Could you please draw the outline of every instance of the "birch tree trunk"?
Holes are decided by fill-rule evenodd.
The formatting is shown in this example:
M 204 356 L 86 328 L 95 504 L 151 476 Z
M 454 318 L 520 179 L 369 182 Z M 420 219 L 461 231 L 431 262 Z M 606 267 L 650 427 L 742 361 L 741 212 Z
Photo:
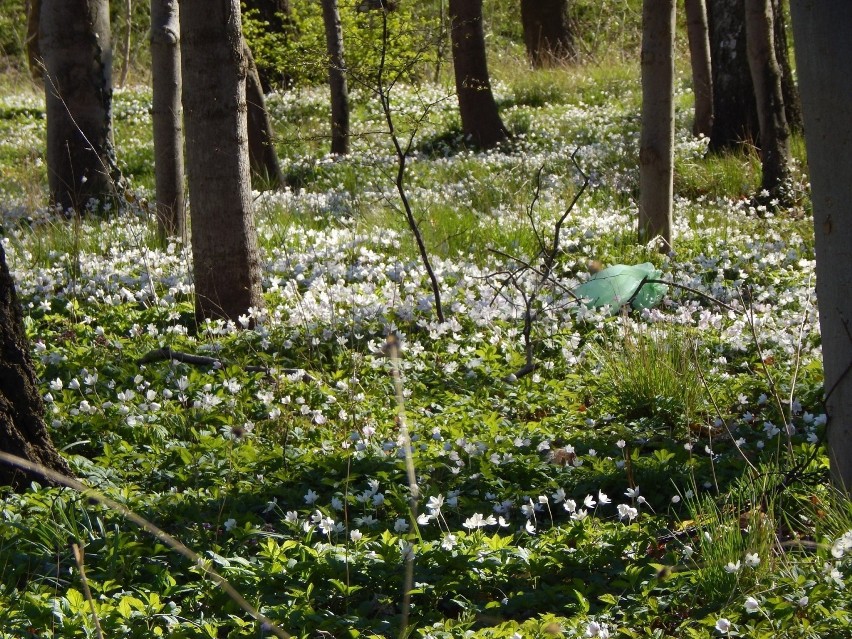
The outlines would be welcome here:
M 42 0 L 39 25 L 39 44 L 45 68 L 45 82 L 47 133 L 47 159 L 49 186 L 52 202 L 66 211 L 72 210 L 79 215 L 85 213 L 88 207 L 103 209 L 113 205 L 120 176 L 115 159 L 111 118 L 112 88 L 112 50 L 110 42 L 109 9 L 107 0 Z
M 479 148 L 491 148 L 507 139 L 508 133 L 500 118 L 491 88 L 487 64 L 482 18 L 482 0 L 449 0 L 449 7 L 452 49 L 455 79 L 463 133 Z
M 0 451 L 15 455 L 68 476 L 73 476 L 71 469 L 52 444 L 44 420 L 44 407 L 29 352 L 29 348 L 23 326 L 23 313 L 15 291 L 15 286 L 6 263 L 5 253 L 0 242 Z M 0 463 L 0 484 L 7 485 L 19 490 L 25 489 L 33 480 L 45 485 L 52 483 L 38 475 Z
M 349 151 L 349 105 L 343 46 L 343 36 L 337 0 L 321 0 L 327 47 L 329 76 L 329 83 L 331 98 L 331 153 L 338 155 L 346 155 Z
M 239 0 L 182 0 L 180 9 L 184 120 L 186 131 L 186 153 L 190 202 L 191 236 L 194 267 L 196 316 L 200 322 L 207 318 L 222 318 L 236 321 L 252 307 L 262 308 L 260 267 L 251 196 L 245 93 L 247 63 L 243 54 Z
M 754 87 L 760 130 L 760 150 L 762 165 L 762 194 L 757 200 L 766 203 L 777 200 L 783 205 L 789 199 L 785 189 L 790 172 L 789 128 L 787 124 L 783 99 L 780 68 L 775 57 L 775 49 L 773 33 L 773 14 L 770 0 L 745 0 L 748 59 Z
M 694 110 L 693 133 L 696 136 L 710 137 L 712 131 L 713 119 L 713 97 L 712 72 L 708 18 L 705 0 L 685 0 L 684 4 L 688 36 L 695 103 Z
M 183 137 L 183 124 L 181 100 L 181 75 L 179 6 L 177 0 L 151 0 L 151 29 L 150 36 L 153 98 L 152 107 L 156 201 L 156 212 L 160 241 L 173 236 L 186 240 Z
M 641 58 L 642 80 L 642 97 L 640 147 L 640 185 L 638 231 L 639 242 L 645 243 L 656 237 L 663 239 L 661 250 L 668 251 L 672 245 L 673 153 L 674 127 L 674 101 L 673 97 L 674 65 L 673 55 L 676 6 L 675 0 L 643 0 L 643 33 Z
M 852 211 L 849 205 L 852 200 L 852 122 L 852 82 L 852 4 L 846 0 L 791 0 L 797 67 L 799 76 L 812 195 L 816 258 L 817 285 L 827 411 L 827 443 L 832 476 L 835 483 L 848 494 L 852 493 L 852 342 Z

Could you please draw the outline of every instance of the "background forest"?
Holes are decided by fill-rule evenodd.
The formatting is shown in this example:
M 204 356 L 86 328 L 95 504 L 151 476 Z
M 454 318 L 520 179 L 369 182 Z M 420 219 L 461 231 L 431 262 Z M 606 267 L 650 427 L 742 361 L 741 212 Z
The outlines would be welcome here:
M 208 231 L 224 245 L 224 227 L 188 218 L 189 233 L 166 232 L 158 219 L 148 2 L 110 1 L 113 49 L 111 117 L 120 190 L 84 211 L 62 211 L 48 175 L 45 87 L 27 65 L 27 1 L 0 0 L 0 196 L 4 321 L 15 312 L 6 292 L 13 277 L 47 432 L 73 480 L 51 482 L 36 474 L 0 491 L 0 639 L 44 637 L 489 637 L 849 637 L 852 505 L 837 485 L 838 467 L 825 440 L 828 418 L 815 280 L 817 270 L 811 180 L 801 123 L 792 118 L 784 176 L 768 187 L 766 127 L 715 148 L 712 131 L 697 132 L 696 92 L 685 18 L 678 3 L 671 97 L 674 127 L 667 236 L 642 226 L 643 185 L 642 1 L 568 2 L 571 52 L 536 63 L 525 43 L 520 1 L 483 0 L 482 21 L 493 96 L 503 137 L 492 145 L 466 131 L 455 82 L 448 2 L 401 0 L 388 12 L 368 1 L 339 0 L 349 119 L 346 153 L 331 153 L 333 64 L 320 2 L 290 0 L 288 15 L 264 16 L 264 2 L 244 2 L 242 31 L 258 72 L 274 158 L 264 174 L 253 163 L 248 218 L 256 231 L 259 302 L 229 317 L 201 313 L 196 238 Z M 211 205 L 190 184 L 187 208 Z M 789 9 L 779 5 L 794 67 Z

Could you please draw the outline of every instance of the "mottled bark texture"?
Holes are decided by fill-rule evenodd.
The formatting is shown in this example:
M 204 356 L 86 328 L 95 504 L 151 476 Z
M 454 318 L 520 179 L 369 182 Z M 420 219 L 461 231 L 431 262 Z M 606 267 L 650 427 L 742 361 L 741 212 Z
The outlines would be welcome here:
M 754 87 L 760 130 L 760 151 L 762 167 L 761 191 L 767 195 L 760 195 L 757 200 L 764 204 L 778 200 L 782 205 L 788 203 L 787 184 L 790 172 L 789 128 L 787 124 L 782 93 L 781 71 L 775 56 L 772 4 L 770 0 L 745 0 L 748 58 Z
M 191 238 L 194 268 L 196 317 L 200 321 L 209 318 L 223 318 L 235 321 L 251 307 L 262 308 L 260 268 L 251 194 L 245 92 L 247 63 L 245 59 L 238 0 L 182 0 L 180 6 L 184 122 L 186 134 L 186 153 L 190 206 Z
M 343 43 L 343 35 L 338 4 L 337 0 L 321 0 L 327 48 L 331 107 L 331 153 L 341 155 L 347 154 L 349 150 L 349 101 L 345 67 Z
M 481 148 L 491 148 L 507 139 L 508 133 L 499 116 L 497 105 L 492 93 L 487 65 L 482 15 L 482 0 L 449 0 L 450 27 L 455 80 L 463 134 L 475 145 Z
M 576 58 L 576 51 L 568 13 L 568 0 L 521 0 L 521 15 L 525 46 L 528 58 L 534 68 L 539 68 L 563 64 Z
M 710 28 L 714 118 L 710 141 L 710 149 L 714 151 L 734 148 L 744 143 L 757 144 L 759 136 L 759 126 L 752 81 L 748 63 L 745 24 L 744 0 L 707 0 L 708 17 Z
M 849 115 L 852 110 L 852 4 L 847 0 L 791 0 L 797 67 L 801 91 L 806 143 L 811 182 L 815 238 L 817 289 L 827 411 L 827 444 L 832 476 L 836 485 L 848 494 L 852 493 L 852 293 L 852 153 L 852 120 Z
M 784 0 L 771 0 L 771 4 L 774 18 L 773 23 L 773 29 L 775 54 L 781 73 L 782 89 L 786 120 L 792 132 L 802 132 L 803 126 L 801 101 L 790 63 L 789 42 Z
M 42 0 L 39 25 L 39 44 L 45 68 L 45 81 L 47 132 L 47 163 L 51 201 L 65 210 L 72 210 L 79 214 L 85 212 L 91 200 L 98 200 L 95 209 L 114 204 L 117 183 L 120 177 L 115 159 L 111 124 L 112 82 L 111 76 L 112 52 L 110 41 L 109 10 L 107 0 Z
M 705 0 L 685 0 L 684 4 L 689 44 L 694 96 L 695 96 L 693 130 L 693 135 L 709 137 L 712 131 L 713 119 L 713 94 L 711 57 L 708 20 Z
M 38 388 L 23 324 L 23 314 L 7 264 L 3 246 L 0 242 L 0 451 L 18 456 L 64 475 L 73 476 L 71 469 L 52 444 L 44 422 L 44 404 Z M 33 481 L 47 485 L 52 484 L 39 475 L 5 464 L 0 464 L 0 484 L 23 490 Z
M 676 7 L 675 0 L 643 0 L 643 31 L 641 57 L 642 85 L 642 97 L 640 145 L 640 185 L 638 235 L 640 242 L 647 242 L 657 237 L 662 238 L 661 250 L 670 250 L 672 242 L 673 154 L 674 128 L 674 101 L 673 97 L 674 65 L 673 53 Z
M 186 238 L 185 190 L 184 185 L 183 123 L 181 100 L 180 37 L 178 0 L 151 0 L 151 25 L 150 40 L 152 63 L 152 86 L 153 90 L 152 111 L 156 200 L 156 214 L 158 222 L 158 230 L 161 242 L 170 237 Z

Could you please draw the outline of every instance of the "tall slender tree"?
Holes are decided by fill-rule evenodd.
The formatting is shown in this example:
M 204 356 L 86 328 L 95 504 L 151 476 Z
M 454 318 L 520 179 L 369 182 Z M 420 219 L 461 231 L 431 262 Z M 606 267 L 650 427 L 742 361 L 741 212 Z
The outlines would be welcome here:
M 337 0 L 321 0 L 328 55 L 329 82 L 331 97 L 331 153 L 339 155 L 347 154 L 349 150 L 349 102 L 345 66 L 343 44 L 343 35 L 338 4 Z
M 262 85 L 254 59 L 248 44 L 244 42 L 243 52 L 247 62 L 246 92 L 247 114 L 247 131 L 249 147 L 249 155 L 253 186 L 258 190 L 276 189 L 284 187 L 285 180 L 274 144 L 274 136 L 272 126 L 266 106 Z
M 662 250 L 670 250 L 672 242 L 673 157 L 674 127 L 674 40 L 676 9 L 676 0 L 643 0 L 643 32 L 641 58 L 642 80 L 642 97 L 640 147 L 640 184 L 638 234 L 640 242 L 646 242 L 656 237 L 663 239 Z
M 852 496 L 852 294 L 852 209 L 849 205 L 852 200 L 852 122 L 849 116 L 852 111 L 852 5 L 846 0 L 792 0 L 791 5 L 797 67 L 799 76 L 812 195 L 815 241 L 817 288 L 827 413 L 827 444 L 832 476 L 837 486 Z
M 112 91 L 112 50 L 110 42 L 109 8 L 107 0 L 42 0 L 39 23 L 39 46 L 44 65 L 47 127 L 47 161 L 49 185 L 52 203 L 81 215 L 94 199 L 100 207 L 112 205 L 120 175 L 115 158 L 111 117 Z
M 773 25 L 774 20 L 771 0 L 745 0 L 748 59 L 754 87 L 760 130 L 760 149 L 762 165 L 762 189 L 767 195 L 758 200 L 787 202 L 788 196 L 785 191 L 790 172 L 790 153 L 789 142 L 790 132 L 787 122 L 783 99 L 781 71 L 775 56 Z
M 12 454 L 65 475 L 73 475 L 70 467 L 53 446 L 44 422 L 44 407 L 29 352 L 29 348 L 23 325 L 23 314 L 7 264 L 3 246 L 0 242 L 0 451 Z M 49 483 L 40 476 L 11 466 L 0 464 L 0 484 L 9 485 L 17 489 L 25 488 L 31 482 Z
M 156 213 L 161 243 L 171 236 L 185 239 L 186 227 L 184 177 L 183 124 L 181 100 L 181 81 L 179 4 L 177 0 L 151 0 L 151 29 L 150 34 L 152 81 L 153 88 L 152 112 L 156 201 Z
M 497 105 L 492 92 L 487 63 L 482 14 L 482 0 L 449 0 L 450 27 L 455 80 L 463 133 L 476 145 L 482 148 L 491 148 L 507 139 L 508 133 L 499 115 Z
M 773 13 L 773 28 L 775 55 L 780 68 L 785 115 L 788 125 L 793 132 L 801 132 L 803 128 L 801 101 L 798 88 L 793 74 L 790 62 L 790 49 L 788 35 L 788 30 L 784 0 L 770 0 Z
M 706 4 L 705 0 L 685 0 L 684 4 L 689 45 L 694 94 L 695 98 L 693 128 L 693 135 L 709 137 L 712 131 L 713 119 L 713 97 L 712 72 L 709 32 Z
M 239 0 L 182 0 L 180 10 L 184 119 L 185 123 L 192 248 L 194 267 L 196 317 L 200 319 L 221 318 L 236 320 L 251 308 L 262 308 L 260 266 L 251 195 L 245 93 L 247 63 L 245 59 L 241 29 Z
M 521 0 L 521 19 L 527 56 L 533 67 L 538 68 L 564 63 L 575 59 L 577 54 L 568 14 L 568 0 Z

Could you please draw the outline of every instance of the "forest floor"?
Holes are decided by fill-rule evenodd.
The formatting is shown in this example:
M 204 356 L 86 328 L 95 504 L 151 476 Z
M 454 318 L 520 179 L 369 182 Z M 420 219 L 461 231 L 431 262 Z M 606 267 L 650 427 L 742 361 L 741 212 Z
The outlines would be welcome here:
M 243 319 L 257 328 L 193 323 L 190 249 L 177 241 L 160 248 L 145 201 L 154 199 L 148 88 L 120 89 L 115 100 L 117 155 L 135 196 L 109 219 L 65 220 L 45 209 L 44 112 L 42 97 L 21 91 L 0 96 L 0 195 L 4 247 L 22 299 L 54 440 L 83 482 L 165 530 L 202 558 L 192 562 L 109 507 L 67 489 L 33 488 L 21 495 L 3 493 L 0 514 L 0 637 L 93 637 L 96 620 L 106 637 L 258 637 L 282 630 L 297 636 L 526 637 L 848 637 L 852 507 L 829 489 L 827 459 L 821 444 L 825 421 L 807 181 L 797 141 L 796 208 L 772 213 L 749 205 L 760 171 L 753 153 L 707 157 L 706 142 L 690 135 L 692 97 L 685 78 L 678 85 L 674 250 L 664 254 L 635 242 L 638 178 L 639 89 L 634 68 L 525 74 L 495 87 L 502 115 L 514 138 L 506 148 L 486 153 L 468 150 L 459 134 L 454 96 L 442 86 L 395 87 L 390 99 L 400 134 L 415 136 L 405 183 L 440 284 L 447 320 L 441 324 L 393 183 L 395 157 L 375 99 L 366 91 L 354 93 L 353 153 L 343 159 L 326 156 L 327 94 L 319 89 L 272 95 L 268 100 L 285 174 L 300 189 L 255 194 L 266 305 Z M 588 308 L 572 294 L 590 275 L 590 262 L 606 266 L 651 263 L 668 286 L 662 301 L 647 309 Z M 217 366 L 139 359 L 162 347 L 217 359 Z M 564 215 L 553 275 L 541 281 L 541 250 Z M 213 568 L 272 623 L 259 624 L 210 577 Z M 520 377 L 530 347 L 536 370 Z M 387 346 L 388 335 L 399 340 L 399 358 Z M 523 325 L 530 304 L 529 345 Z

